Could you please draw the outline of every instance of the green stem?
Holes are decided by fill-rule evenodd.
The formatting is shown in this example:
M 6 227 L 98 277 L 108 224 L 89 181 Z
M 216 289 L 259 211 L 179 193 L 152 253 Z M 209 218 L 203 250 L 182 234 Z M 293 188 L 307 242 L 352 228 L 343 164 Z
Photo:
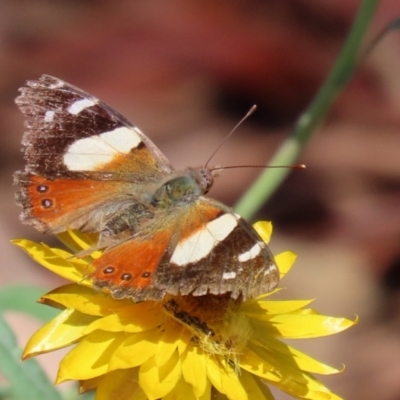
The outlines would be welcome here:
M 372 18 L 379 0 L 364 0 L 359 10 L 350 32 L 338 58 L 328 77 L 318 93 L 307 109 L 299 118 L 291 134 L 278 150 L 268 165 L 291 165 L 296 161 L 315 129 L 324 117 L 339 93 L 344 87 L 352 76 L 357 65 L 362 40 Z M 266 201 L 286 177 L 291 169 L 281 168 L 279 169 L 266 169 L 239 201 L 234 209 L 245 218 L 249 220 Z

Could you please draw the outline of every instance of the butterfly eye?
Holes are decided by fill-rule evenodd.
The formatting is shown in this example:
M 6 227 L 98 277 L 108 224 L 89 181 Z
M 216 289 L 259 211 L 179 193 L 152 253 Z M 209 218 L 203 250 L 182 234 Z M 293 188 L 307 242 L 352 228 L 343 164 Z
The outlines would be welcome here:
M 150 272 L 149 272 L 145 271 L 147 272 L 142 273 L 141 277 L 144 278 L 146 278 L 150 277 Z
M 109 274 L 113 273 L 115 269 L 113 268 L 115 267 L 109 266 L 103 269 L 103 271 L 104 274 Z

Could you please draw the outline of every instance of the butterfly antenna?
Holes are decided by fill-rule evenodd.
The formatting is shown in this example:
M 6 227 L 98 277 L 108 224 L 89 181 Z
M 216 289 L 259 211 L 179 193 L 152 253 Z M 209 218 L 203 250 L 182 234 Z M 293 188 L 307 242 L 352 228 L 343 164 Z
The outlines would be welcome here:
M 269 168 L 279 168 L 300 169 L 305 169 L 307 165 L 303 164 L 295 164 L 293 165 L 246 165 L 228 166 L 224 167 L 220 166 L 219 167 L 211 168 L 210 171 L 218 171 L 227 169 L 246 168 L 264 168 L 262 169 Z
M 205 164 L 205 169 L 209 163 L 216 154 L 225 143 L 232 135 L 243 122 L 254 113 L 257 107 L 256 105 L 253 105 L 247 113 L 237 124 L 231 131 L 223 140 L 216 149 L 211 155 Z

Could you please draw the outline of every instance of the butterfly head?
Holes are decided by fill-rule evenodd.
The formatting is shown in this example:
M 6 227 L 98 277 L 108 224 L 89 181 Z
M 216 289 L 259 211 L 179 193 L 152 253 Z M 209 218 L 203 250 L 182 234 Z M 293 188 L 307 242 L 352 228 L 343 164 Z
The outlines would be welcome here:
M 215 170 L 210 170 L 209 168 L 205 167 L 200 167 L 196 168 L 187 168 L 186 171 L 196 182 L 199 187 L 200 190 L 202 195 L 206 194 L 209 191 L 213 184 L 215 176 L 216 176 Z

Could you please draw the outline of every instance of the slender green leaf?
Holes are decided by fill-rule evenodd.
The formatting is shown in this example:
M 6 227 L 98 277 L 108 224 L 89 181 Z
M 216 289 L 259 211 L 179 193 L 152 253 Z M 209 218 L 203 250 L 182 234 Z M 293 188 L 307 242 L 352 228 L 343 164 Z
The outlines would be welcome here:
M 0 315 L 0 370 L 5 377 L 9 384 L 8 398 L 15 400 L 61 400 L 61 396 L 51 383 L 41 368 L 35 360 L 28 360 L 24 362 L 21 361 L 21 349 L 18 347 L 15 336 L 1 314 Z

